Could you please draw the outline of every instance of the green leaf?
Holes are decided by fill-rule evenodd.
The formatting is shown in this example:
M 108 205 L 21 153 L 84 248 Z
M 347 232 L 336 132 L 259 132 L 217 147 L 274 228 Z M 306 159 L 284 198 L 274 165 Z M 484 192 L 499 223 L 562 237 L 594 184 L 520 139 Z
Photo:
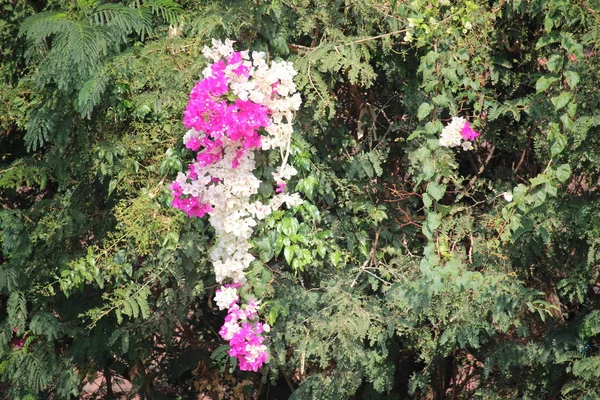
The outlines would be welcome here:
M 572 33 L 564 31 L 560 33 L 560 39 L 562 47 L 570 54 L 574 55 L 579 58 L 583 58 L 583 45 L 575 40 Z
M 438 106 L 443 107 L 447 107 L 449 104 L 449 100 L 447 96 L 443 94 L 441 94 L 432 98 L 433 103 Z
M 413 140 L 420 137 L 424 132 L 425 131 L 420 130 L 416 130 L 408 136 L 406 140 L 409 141 Z
M 554 25 L 554 20 L 550 14 L 546 14 L 544 22 L 544 28 L 547 33 L 550 33 Z
M 529 180 L 531 184 L 531 188 L 534 188 L 541 185 L 546 183 L 549 181 L 549 177 L 545 174 L 540 174 L 533 178 L 530 178 Z
M 437 201 L 439 201 L 444 195 L 446 191 L 446 185 L 440 184 L 438 184 L 434 182 L 430 182 L 427 186 L 427 193 L 432 196 L 431 197 Z
M 342 255 L 340 252 L 336 251 L 331 253 L 330 252 L 329 259 L 332 265 L 336 267 L 340 264 L 342 256 Z
M 568 111 L 569 116 L 574 117 L 577 111 L 577 107 L 578 107 L 577 103 L 570 103 L 567 108 L 567 113 Z
M 423 232 L 427 238 L 432 239 L 435 231 L 441 224 L 442 219 L 442 215 L 434 212 L 428 213 L 427 218 L 423 226 Z
M 284 256 L 286 260 L 286 261 L 290 266 L 294 255 L 294 247 L 296 246 L 286 246 L 284 249 Z
M 553 72 L 557 72 L 558 71 L 562 68 L 564 61 L 564 56 L 556 54 L 551 56 L 548 60 L 546 65 L 549 71 Z
M 536 50 L 537 50 L 550 44 L 555 43 L 559 41 L 559 36 L 557 32 L 550 32 L 550 34 L 541 37 L 536 44 L 535 49 Z
M 426 208 L 428 208 L 432 206 L 433 200 L 431 196 L 427 193 L 424 193 L 422 197 L 423 203 Z
M 539 93 L 547 90 L 552 84 L 558 80 L 559 80 L 559 78 L 554 76 L 541 76 L 536 83 L 535 88 L 536 86 L 536 92 Z
M 318 181 L 316 177 L 312 175 L 310 175 L 307 177 L 299 180 L 296 186 L 296 190 L 302 192 L 308 196 L 310 200 L 313 200 L 314 198 L 315 189 L 318 187 Z
M 430 135 L 434 135 L 442 131 L 443 127 L 442 123 L 439 120 L 434 122 L 429 122 L 425 125 L 425 129 L 426 133 Z
M 550 182 L 546 184 L 544 188 L 546 192 L 546 194 L 556 197 L 557 195 L 557 188 L 556 184 L 552 182 L 551 184 Z
M 565 183 L 569 178 L 571 174 L 571 169 L 569 164 L 562 164 L 557 168 L 556 172 L 556 176 L 558 180 L 562 183 Z
M 558 96 L 552 98 L 551 100 L 555 108 L 555 112 L 566 106 L 569 102 L 571 98 L 571 94 L 572 93 L 564 91 L 566 92 L 563 92 Z
M 460 81 L 459 80 L 456 69 L 454 68 L 442 68 L 441 72 L 443 76 L 453 83 L 457 83 Z
M 428 116 L 434 108 L 434 106 L 426 102 L 423 102 L 419 107 L 417 114 L 417 119 L 422 120 Z
M 286 217 L 281 222 L 281 232 L 287 236 L 293 235 L 297 233 L 298 232 L 299 224 L 298 220 L 296 218 L 292 218 Z
M 575 88 L 580 81 L 580 77 L 578 73 L 574 71 L 565 71 L 564 74 L 565 79 L 568 85 L 571 89 Z
M 564 127 L 569 131 L 573 129 L 574 125 L 574 124 L 573 120 L 569 117 L 568 113 L 565 113 L 560 116 L 560 120 L 563 124 Z
M 540 225 L 536 229 L 538 233 L 541 237 L 545 245 L 550 243 L 550 236 L 548 232 L 544 227 Z
M 559 154 L 563 151 L 567 143 L 567 139 L 566 136 L 559 132 L 555 132 L 554 136 L 554 140 L 552 144 L 550 149 L 551 151 L 551 156 L 554 157 Z

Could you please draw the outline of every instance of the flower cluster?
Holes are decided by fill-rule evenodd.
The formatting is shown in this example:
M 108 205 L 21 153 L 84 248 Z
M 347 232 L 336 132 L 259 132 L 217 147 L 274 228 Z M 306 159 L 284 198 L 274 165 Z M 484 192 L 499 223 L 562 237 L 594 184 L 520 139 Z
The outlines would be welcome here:
M 267 65 L 265 52 L 235 52 L 232 46 L 234 42 L 213 40 L 213 46 L 203 48 L 203 55 L 212 62 L 203 72 L 203 78 L 192 90 L 183 121 L 188 130 L 183 139 L 185 146 L 197 154 L 185 173 L 180 173 L 170 187 L 174 207 L 185 211 L 189 217 L 202 217 L 207 214 L 216 234 L 216 242 L 209 254 L 214 267 L 217 282 L 232 281 L 234 286 L 223 286 L 217 293 L 215 300 L 220 309 L 229 309 L 229 320 L 245 321 L 239 311 L 237 289 L 246 281 L 245 271 L 253 260 L 250 239 L 257 221 L 264 218 L 285 203 L 290 208 L 302 203 L 298 194 L 285 194 L 286 181 L 298 172 L 287 163 L 292 132 L 293 113 L 300 108 L 301 100 L 293 81 L 296 72 L 289 62 L 273 62 Z M 282 162 L 273 173 L 276 195 L 266 204 L 251 199 L 257 194 L 261 182 L 254 174 L 255 164 L 254 151 L 258 150 L 279 149 Z M 246 343 L 252 343 L 246 353 L 235 350 L 232 355 L 244 354 L 245 362 L 240 362 L 240 367 L 254 370 L 266 360 L 266 348 L 262 344 L 262 338 L 249 340 L 250 334 L 259 337 L 263 329 L 245 322 L 241 325 Z M 256 353 L 256 357 L 247 355 Z
M 236 294 L 235 299 L 227 306 L 228 312 L 224 324 L 219 332 L 221 337 L 229 342 L 231 349 L 228 351 L 229 355 L 238 359 L 240 369 L 248 371 L 257 371 L 268 359 L 267 347 L 263 344 L 264 338 L 261 334 L 270 331 L 270 325 L 257 322 L 257 312 L 259 303 L 252 299 L 243 307 L 239 307 L 236 287 L 233 285 L 226 285 L 226 287 L 217 291 L 217 297 L 224 292 L 232 289 Z M 229 298 L 230 294 L 225 295 Z
M 461 117 L 453 117 L 450 123 L 443 128 L 440 139 L 440 146 L 452 148 L 453 147 L 462 146 L 463 150 L 468 150 L 472 149 L 472 142 L 481 134 L 473 129 L 472 129 L 468 121 Z

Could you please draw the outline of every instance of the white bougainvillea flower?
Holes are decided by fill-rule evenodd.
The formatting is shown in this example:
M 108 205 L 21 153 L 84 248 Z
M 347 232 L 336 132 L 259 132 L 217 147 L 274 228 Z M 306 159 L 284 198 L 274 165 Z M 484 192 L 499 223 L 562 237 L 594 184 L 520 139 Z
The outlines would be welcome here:
M 464 151 L 471 150 L 473 142 L 480 134 L 480 133 L 471 128 L 470 123 L 465 118 L 459 117 L 453 117 L 450 123 L 443 128 L 439 142 L 440 146 L 451 148 L 461 146 Z

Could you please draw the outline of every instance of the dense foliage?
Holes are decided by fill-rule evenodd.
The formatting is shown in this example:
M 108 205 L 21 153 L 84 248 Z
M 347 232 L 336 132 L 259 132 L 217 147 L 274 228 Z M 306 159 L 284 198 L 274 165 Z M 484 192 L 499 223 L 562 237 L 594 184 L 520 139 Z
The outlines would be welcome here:
M 415 1 L 335 0 L 219 1 L 215 0 L 51 1 L 0 0 L 0 380 L 0 392 L 7 399 L 78 398 L 85 383 L 101 373 L 107 383 L 101 396 L 116 398 L 111 382 L 125 377 L 142 398 L 259 398 L 328 399 L 365 398 L 600 399 L 599 236 L 600 110 L 600 0 Z M 172 206 L 168 185 L 193 157 L 183 145 L 182 115 L 190 93 L 207 63 L 200 51 L 212 38 L 236 40 L 238 49 L 267 51 L 270 58 L 294 62 L 303 104 L 296 117 L 290 162 L 299 172 L 287 185 L 303 197 L 304 204 L 276 211 L 254 228 L 252 264 L 247 273 L 251 296 L 262 299 L 259 316 L 273 327 L 268 337 L 270 360 L 259 373 L 239 372 L 217 332 L 226 314 L 212 302 L 218 286 L 207 252 L 216 238 L 205 218 L 190 218 Z M 481 134 L 470 151 L 440 147 L 439 135 L 454 116 L 465 117 Z M 257 176 L 265 181 L 277 165 L 277 154 L 256 157 Z M 272 195 L 273 187 L 264 184 L 257 195 L 265 199 Z

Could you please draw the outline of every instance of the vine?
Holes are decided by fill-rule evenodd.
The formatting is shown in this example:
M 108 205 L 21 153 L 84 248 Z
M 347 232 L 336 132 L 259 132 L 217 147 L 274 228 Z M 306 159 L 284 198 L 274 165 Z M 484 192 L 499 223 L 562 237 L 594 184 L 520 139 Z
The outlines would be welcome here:
M 286 203 L 288 207 L 294 207 L 302 202 L 298 194 L 285 194 L 286 181 L 298 172 L 287 163 L 292 132 L 293 113 L 300 108 L 301 100 L 293 81 L 296 72 L 290 62 L 273 62 L 268 66 L 264 52 L 233 51 L 233 41 L 213 41 L 213 46 L 202 49 L 206 59 L 214 61 L 203 72 L 204 77 L 192 90 L 183 121 L 188 131 L 183 138 L 185 146 L 196 153 L 195 161 L 191 163 L 185 173 L 180 173 L 170 187 L 173 198 L 172 206 L 186 212 L 189 217 L 202 217 L 207 214 L 218 238 L 209 253 L 218 283 L 230 282 L 217 291 L 215 300 L 220 310 L 228 309 L 228 315 L 219 334 L 232 345 L 229 354 L 238 358 L 240 369 L 256 371 L 269 358 L 261 334 L 270 327 L 257 321 L 257 301 L 251 298 L 240 307 L 238 291 L 246 281 L 244 272 L 255 258 L 250 252 L 250 238 L 257 220 L 261 220 Z M 279 149 L 282 162 L 273 174 L 277 194 L 266 204 L 252 198 L 257 194 L 261 181 L 252 173 L 256 168 L 253 150 Z

